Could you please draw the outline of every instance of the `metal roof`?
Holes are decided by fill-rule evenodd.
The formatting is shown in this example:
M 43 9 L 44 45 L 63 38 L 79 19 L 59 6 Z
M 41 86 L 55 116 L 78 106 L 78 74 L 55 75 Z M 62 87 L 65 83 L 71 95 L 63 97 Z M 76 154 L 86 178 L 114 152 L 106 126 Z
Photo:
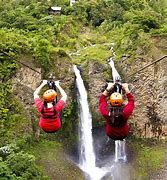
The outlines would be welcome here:
M 54 11 L 61 11 L 61 7 L 58 7 L 54 6 L 56 7 L 52 7 L 50 8 Z

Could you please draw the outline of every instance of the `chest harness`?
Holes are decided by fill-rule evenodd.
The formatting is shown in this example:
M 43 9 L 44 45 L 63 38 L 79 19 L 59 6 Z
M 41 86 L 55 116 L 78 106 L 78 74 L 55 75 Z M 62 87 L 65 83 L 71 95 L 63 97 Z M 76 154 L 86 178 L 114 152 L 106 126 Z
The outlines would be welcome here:
M 123 127 L 124 127 L 125 123 L 126 125 L 126 120 L 124 118 L 122 113 L 123 109 L 123 107 L 111 107 L 110 110 L 110 115 L 108 121 L 109 121 L 109 125 L 112 127 L 118 127 L 116 128 Z
M 53 106 L 53 113 L 52 115 L 50 110 L 50 112 L 45 112 L 46 106 L 47 108 L 47 103 L 45 102 L 44 101 L 41 112 L 42 118 L 47 119 L 56 119 L 57 115 L 56 117 L 57 113 L 55 108 L 56 104 L 55 102 L 52 102 Z

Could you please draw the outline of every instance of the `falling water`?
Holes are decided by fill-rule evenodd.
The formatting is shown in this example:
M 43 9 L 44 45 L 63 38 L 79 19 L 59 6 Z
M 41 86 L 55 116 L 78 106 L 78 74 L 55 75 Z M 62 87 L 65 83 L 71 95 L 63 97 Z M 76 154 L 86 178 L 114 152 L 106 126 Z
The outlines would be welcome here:
M 119 162 L 117 161 L 121 159 L 125 161 L 126 161 L 125 145 L 125 140 L 122 141 L 118 140 L 116 141 L 115 142 L 115 162 Z
M 120 76 L 115 67 L 114 62 L 111 57 L 109 60 L 109 65 L 111 66 L 112 70 L 112 75 L 114 83 L 115 83 L 117 79 L 121 79 Z
M 99 180 L 104 176 L 105 172 L 96 166 L 95 161 L 95 155 L 93 146 L 92 129 L 92 118 L 89 109 L 87 98 L 87 94 L 80 72 L 77 68 L 75 64 L 74 66 L 73 66 L 76 77 L 76 82 L 78 90 L 78 98 L 80 105 L 80 120 L 79 125 L 80 153 L 80 158 L 79 167 L 86 173 L 87 177 L 87 179 L 94 180 Z
M 126 157 L 125 146 L 125 139 L 122 141 L 119 140 L 115 141 L 115 162 L 116 162 L 120 159 L 124 160 L 125 161 L 126 161 Z M 120 76 L 115 67 L 114 62 L 111 57 L 109 60 L 109 63 L 112 69 L 112 75 L 114 83 L 119 79 L 120 80 L 121 80 Z M 118 88 L 117 89 L 118 91 Z

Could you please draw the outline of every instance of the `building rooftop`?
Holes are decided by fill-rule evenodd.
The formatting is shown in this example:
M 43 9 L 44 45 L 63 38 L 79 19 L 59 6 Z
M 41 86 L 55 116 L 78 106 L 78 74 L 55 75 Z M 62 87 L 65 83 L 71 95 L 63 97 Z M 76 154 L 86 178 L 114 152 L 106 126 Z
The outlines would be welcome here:
M 54 11 L 61 11 L 61 7 L 58 7 L 54 6 L 56 7 L 52 7 L 50 8 Z

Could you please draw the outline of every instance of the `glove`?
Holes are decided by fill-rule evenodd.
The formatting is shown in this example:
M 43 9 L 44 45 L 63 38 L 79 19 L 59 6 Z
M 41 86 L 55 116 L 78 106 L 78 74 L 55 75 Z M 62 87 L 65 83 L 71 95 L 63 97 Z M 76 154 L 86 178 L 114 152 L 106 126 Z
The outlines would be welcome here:
M 60 86 L 60 81 L 58 80 L 59 81 L 54 81 L 54 82 L 56 86 Z
M 114 83 L 108 83 L 108 85 L 106 89 L 107 91 L 111 91 L 114 87 Z
M 47 83 L 47 80 L 43 80 L 42 83 L 44 85 L 48 84 Z
M 125 90 L 126 94 L 130 92 L 129 88 L 127 83 L 123 83 L 125 84 L 122 84 L 123 89 Z

